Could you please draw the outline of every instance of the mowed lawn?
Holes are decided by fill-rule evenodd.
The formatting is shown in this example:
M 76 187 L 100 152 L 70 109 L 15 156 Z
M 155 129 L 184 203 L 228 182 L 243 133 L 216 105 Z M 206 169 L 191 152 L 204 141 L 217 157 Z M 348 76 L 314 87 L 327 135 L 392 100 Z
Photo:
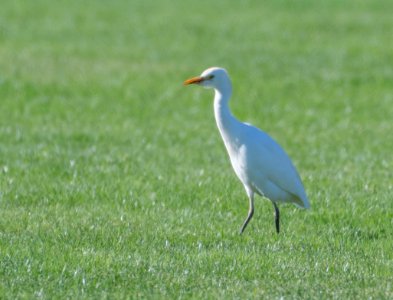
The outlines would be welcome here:
M 220 1 L 95 1 L 3 0 L 0 9 L 0 299 L 176 298 L 225 299 L 269 298 L 274 299 L 393 299 L 393 24 L 391 0 L 341 1 Z M 210 65 L 228 68 L 235 89 L 231 105 L 234 115 L 265 130 L 285 148 L 299 170 L 311 203 L 311 210 L 301 210 L 292 205 L 281 205 L 282 233 L 275 234 L 273 206 L 265 199 L 257 198 L 254 218 L 242 236 L 238 232 L 248 210 L 248 201 L 243 188 L 233 172 L 215 124 L 213 113 L 213 92 L 199 88 L 181 86 L 184 79 L 197 75 Z

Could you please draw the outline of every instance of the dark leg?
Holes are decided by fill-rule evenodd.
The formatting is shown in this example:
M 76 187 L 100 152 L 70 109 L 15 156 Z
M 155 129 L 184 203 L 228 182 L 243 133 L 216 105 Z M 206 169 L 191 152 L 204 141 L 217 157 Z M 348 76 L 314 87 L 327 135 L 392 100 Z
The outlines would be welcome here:
M 247 225 L 251 219 L 254 213 L 254 193 L 252 191 L 246 190 L 249 198 L 249 210 L 248 215 L 242 226 L 241 231 L 240 229 L 240 234 L 242 234 L 245 229 Z
M 247 225 L 251 219 L 254 213 L 254 208 L 251 208 L 248 213 L 248 215 L 245 221 L 244 222 L 240 232 L 241 235 L 245 229 Z
M 275 221 L 277 235 L 280 231 L 280 213 L 278 207 L 275 202 L 272 202 L 274 206 L 275 210 Z

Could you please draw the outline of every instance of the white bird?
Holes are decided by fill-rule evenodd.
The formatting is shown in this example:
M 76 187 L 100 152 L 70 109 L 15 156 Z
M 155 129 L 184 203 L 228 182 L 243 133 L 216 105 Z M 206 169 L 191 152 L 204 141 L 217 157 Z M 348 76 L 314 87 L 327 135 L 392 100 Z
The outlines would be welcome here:
M 243 184 L 249 199 L 249 208 L 248 215 L 241 228 L 240 232 L 242 234 L 254 213 L 254 193 L 272 200 L 275 210 L 275 222 L 277 234 L 280 230 L 280 213 L 277 204 L 279 202 L 286 202 L 293 203 L 299 207 L 304 208 L 310 207 L 301 179 L 290 159 L 281 146 L 267 134 L 254 126 L 238 121 L 232 114 L 228 105 L 232 92 L 232 88 L 231 81 L 225 69 L 214 67 L 206 70 L 199 76 L 191 78 L 185 81 L 183 85 L 196 84 L 208 88 L 213 88 L 215 92 L 214 101 L 214 109 L 215 119 L 220 133 L 228 153 L 233 168 L 237 176 Z

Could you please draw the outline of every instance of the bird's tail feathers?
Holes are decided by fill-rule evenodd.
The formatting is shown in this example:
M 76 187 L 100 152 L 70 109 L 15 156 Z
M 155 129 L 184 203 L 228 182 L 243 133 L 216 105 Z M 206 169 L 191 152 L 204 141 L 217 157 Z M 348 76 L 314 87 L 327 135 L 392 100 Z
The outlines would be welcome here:
M 308 209 L 310 208 L 310 204 L 306 195 L 302 196 L 304 197 L 298 197 L 300 196 L 293 195 L 294 204 L 300 208 Z

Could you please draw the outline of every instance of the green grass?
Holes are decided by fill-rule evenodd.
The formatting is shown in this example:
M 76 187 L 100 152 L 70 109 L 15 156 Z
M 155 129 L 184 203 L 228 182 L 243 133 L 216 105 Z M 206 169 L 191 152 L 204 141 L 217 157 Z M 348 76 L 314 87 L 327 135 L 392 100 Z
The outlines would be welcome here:
M 344 1 L 139 1 L 2 1 L 0 12 L 0 299 L 109 298 L 210 298 L 386 299 L 393 298 L 393 204 L 392 200 L 393 32 L 392 4 L 390 0 Z M 183 80 L 213 65 L 227 67 L 234 84 L 234 96 L 231 107 L 235 115 L 267 131 L 288 151 L 302 177 L 313 208 L 307 212 L 290 205 L 282 205 L 282 234 L 275 234 L 272 204 L 258 198 L 255 217 L 242 237 L 237 234 L 248 209 L 246 194 L 232 171 L 213 119 L 211 91 L 182 86 Z

